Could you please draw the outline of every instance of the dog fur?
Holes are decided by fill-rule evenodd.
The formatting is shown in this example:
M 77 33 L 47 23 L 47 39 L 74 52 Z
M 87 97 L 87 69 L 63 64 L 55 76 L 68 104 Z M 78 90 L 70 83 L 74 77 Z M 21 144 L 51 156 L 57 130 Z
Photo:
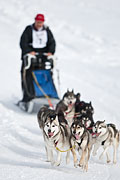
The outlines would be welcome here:
M 81 122 L 77 120 L 78 121 L 74 121 L 71 127 L 71 142 L 72 146 L 75 145 L 75 149 L 78 151 L 81 156 L 80 161 L 78 165 L 84 169 L 86 172 L 88 169 L 88 161 L 90 157 L 90 153 L 92 148 L 92 136 L 89 132 Z M 74 161 L 75 167 L 77 163 L 76 158 L 77 160 L 76 155 L 72 156 L 75 157 Z
M 93 133 L 94 121 L 92 115 L 93 114 L 84 114 L 82 115 L 76 119 L 80 119 L 78 120 L 82 122 L 82 123 L 91 134 Z
M 70 129 L 69 127 L 65 128 L 65 126 L 59 123 L 58 115 L 57 115 L 55 110 L 52 110 L 47 107 L 42 107 L 38 113 L 38 121 L 39 125 L 42 130 L 45 143 L 46 152 L 47 156 L 47 159 L 52 165 L 59 166 L 61 162 L 61 153 L 60 151 L 56 149 L 56 147 L 60 149 L 60 150 L 69 149 L 70 147 Z M 68 151 L 66 157 L 66 163 L 69 163 L 70 157 L 70 151 Z M 57 153 L 57 159 L 55 162 L 54 157 L 53 151 L 56 151 Z
M 111 161 L 108 153 L 108 150 L 111 145 L 113 146 L 113 161 L 114 165 L 116 162 L 117 156 L 116 158 L 117 154 L 117 149 L 119 144 L 120 138 L 120 134 L 118 130 L 117 130 L 115 125 L 113 124 L 106 124 L 104 119 L 104 121 L 97 121 L 95 124 L 94 129 L 94 133 L 96 133 L 95 142 L 94 146 L 93 155 L 96 155 L 97 154 L 97 150 L 102 146 L 104 150 L 100 156 L 99 159 L 101 159 L 105 153 L 107 158 L 107 163 L 109 163 Z
M 76 97 L 73 90 L 71 91 L 67 90 L 67 91 L 64 95 L 61 101 L 57 104 L 56 109 L 57 114 L 61 116 L 64 116 L 64 120 L 65 119 L 68 121 L 64 123 L 68 124 L 70 127 L 71 125 L 72 124 L 75 113 L 75 107 Z

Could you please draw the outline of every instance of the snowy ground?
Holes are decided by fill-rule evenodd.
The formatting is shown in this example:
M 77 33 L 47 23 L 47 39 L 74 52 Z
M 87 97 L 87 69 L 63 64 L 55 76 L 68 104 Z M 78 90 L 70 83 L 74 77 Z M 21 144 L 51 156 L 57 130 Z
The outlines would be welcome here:
M 95 121 L 106 119 L 107 123 L 111 122 L 116 124 L 119 130 L 120 128 L 120 116 L 119 112 L 120 104 L 120 83 L 119 79 L 120 75 L 120 25 L 119 21 L 120 17 L 120 4 L 119 0 L 63 0 L 59 1 L 55 0 L 31 0 L 27 1 L 21 0 L 16 1 L 14 0 L 0 0 L 0 9 L 1 13 L 0 18 L 0 22 L 1 26 L 0 31 L 1 62 L 0 69 L 0 80 L 1 84 L 0 89 L 0 180 L 29 180 L 66 179 L 103 180 L 118 180 L 120 176 L 120 148 L 118 151 L 118 160 L 116 165 L 111 164 L 107 165 L 104 158 L 101 162 L 96 155 L 96 157 L 91 156 L 89 163 L 89 169 L 87 173 L 85 173 L 79 168 L 75 169 L 73 166 L 72 155 L 70 164 L 66 166 L 64 158 L 62 164 L 58 167 L 53 167 L 48 163 L 46 161 L 46 156 L 44 148 L 44 143 L 41 132 L 38 126 L 36 114 L 29 115 L 18 109 L 14 104 L 16 101 L 22 97 L 20 85 L 20 66 L 21 64 L 20 57 L 19 38 L 26 25 L 33 23 L 33 19 L 38 12 L 46 14 L 46 24 L 48 24 L 53 32 L 57 42 L 57 50 L 56 55 L 58 58 L 58 66 L 60 70 L 61 90 L 61 98 L 67 88 L 74 89 L 75 93 L 80 92 L 82 100 L 91 101 L 95 109 L 95 113 L 94 117 Z M 110 152 L 112 157 L 112 149 Z

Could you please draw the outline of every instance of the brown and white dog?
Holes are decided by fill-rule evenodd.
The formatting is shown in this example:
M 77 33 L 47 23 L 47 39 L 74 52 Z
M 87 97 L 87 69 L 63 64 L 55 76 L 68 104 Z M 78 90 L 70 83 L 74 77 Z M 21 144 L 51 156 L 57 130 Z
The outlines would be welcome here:
M 74 121 L 71 127 L 71 145 L 72 147 L 75 146 L 75 148 L 79 153 L 81 157 L 80 156 L 80 161 L 78 165 L 84 169 L 86 172 L 88 169 L 88 161 L 90 157 L 90 153 L 92 148 L 92 136 L 82 123 L 80 121 L 76 120 L 77 121 Z M 76 166 L 77 162 L 76 153 L 75 155 L 74 153 L 74 163 Z

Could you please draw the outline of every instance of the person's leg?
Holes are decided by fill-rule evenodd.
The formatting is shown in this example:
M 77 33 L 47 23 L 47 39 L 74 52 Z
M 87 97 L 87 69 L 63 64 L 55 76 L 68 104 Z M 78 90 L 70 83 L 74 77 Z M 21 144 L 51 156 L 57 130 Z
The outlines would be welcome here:
M 32 98 L 33 100 L 34 94 L 34 89 L 33 85 L 32 78 L 31 70 L 30 69 L 26 70 L 25 71 L 24 66 L 22 62 L 21 73 L 21 86 L 23 94 L 23 97 L 21 101 L 23 102 L 27 102 L 31 100 Z

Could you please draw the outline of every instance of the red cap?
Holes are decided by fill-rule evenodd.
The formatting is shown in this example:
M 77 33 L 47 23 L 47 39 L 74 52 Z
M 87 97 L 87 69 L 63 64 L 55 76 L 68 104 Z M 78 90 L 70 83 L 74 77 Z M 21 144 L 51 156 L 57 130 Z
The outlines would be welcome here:
M 44 15 L 42 14 L 37 14 L 35 18 L 36 21 L 40 21 L 44 22 L 45 20 Z

